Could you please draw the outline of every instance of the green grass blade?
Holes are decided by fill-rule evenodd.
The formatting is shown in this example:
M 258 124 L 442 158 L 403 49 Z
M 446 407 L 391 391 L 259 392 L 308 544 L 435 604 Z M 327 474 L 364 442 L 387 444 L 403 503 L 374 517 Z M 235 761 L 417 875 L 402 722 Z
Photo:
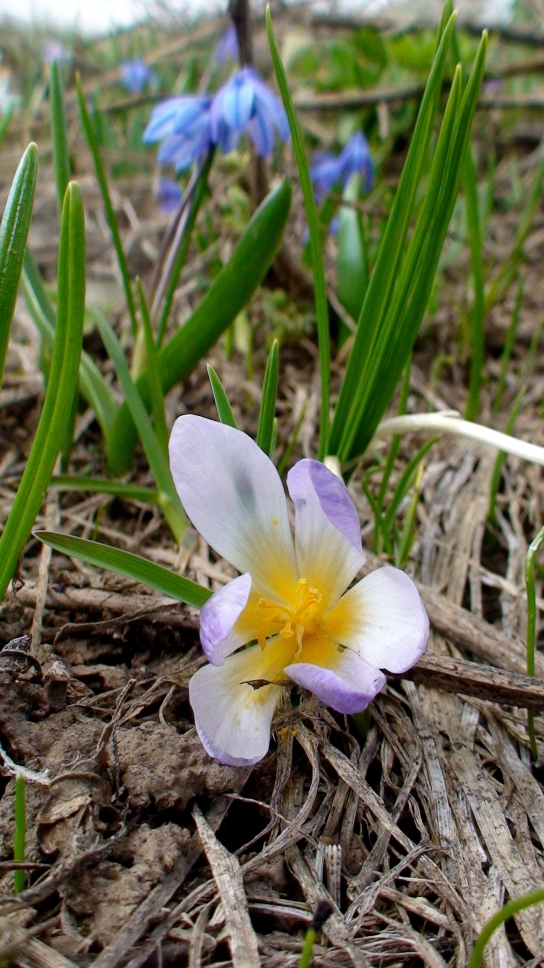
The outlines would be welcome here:
M 32 213 L 38 165 L 38 150 L 35 144 L 31 143 L 26 150 L 20 162 L 12 183 L 0 226 L 0 387 L 1 387 L 14 310 L 18 291 L 27 239 Z
M 508 920 L 512 918 L 520 911 L 537 904 L 544 902 L 544 888 L 507 903 L 485 924 L 476 941 L 469 960 L 468 968 L 480 968 L 487 943 L 498 928 Z
M 164 394 L 186 378 L 245 306 L 268 270 L 280 243 L 290 208 L 291 192 L 289 182 L 285 179 L 264 201 L 252 218 L 231 257 L 187 322 L 158 353 L 158 365 Z M 124 403 L 117 414 L 108 443 L 108 461 L 110 469 L 115 476 L 121 476 L 130 470 L 136 438 L 136 434 L 128 405 Z M 144 372 L 137 381 L 137 386 L 146 407 L 150 405 L 149 376 Z
M 157 363 L 157 349 L 153 335 L 148 307 L 140 280 L 138 278 L 137 287 L 140 305 L 140 311 L 145 340 L 145 344 L 151 401 L 151 410 L 153 415 L 155 432 L 166 459 L 168 459 L 168 442 L 169 436 L 166 421 L 164 398 Z
M 477 418 L 480 408 L 480 391 L 483 375 L 485 344 L 484 322 L 485 308 L 483 253 L 483 242 L 480 223 L 476 170 L 470 147 L 465 156 L 464 181 L 468 234 L 471 253 L 474 294 L 471 313 L 470 372 L 469 390 L 464 419 L 473 420 Z
M 212 366 L 208 363 L 207 370 L 220 422 L 227 425 L 237 428 L 237 423 L 225 390 L 216 372 Z
M 53 61 L 50 70 L 50 103 L 51 125 L 54 170 L 59 218 L 61 217 L 64 196 L 71 176 L 71 167 L 67 136 L 67 132 L 61 69 L 57 61 Z
M 18 774 L 15 780 L 15 823 L 14 846 L 14 861 L 24 862 L 26 855 L 26 832 L 27 828 L 26 817 L 26 785 L 24 775 Z M 25 871 L 21 869 L 14 871 L 14 893 L 18 894 L 23 892 L 25 888 Z
M 92 154 L 97 178 L 101 193 L 106 217 L 110 230 L 123 282 L 127 307 L 131 323 L 133 336 L 136 340 L 138 329 L 135 304 L 128 267 L 122 244 L 118 225 L 110 195 L 107 180 L 98 145 L 92 121 L 87 109 L 80 79 L 77 75 L 76 80 L 78 98 L 81 117 L 86 138 Z
M 161 501 L 161 495 L 157 490 L 125 482 L 79 476 L 65 475 L 52 476 L 49 487 L 61 491 L 77 491 L 85 493 L 100 493 L 128 500 L 159 505 Z
M 176 234 L 172 244 L 173 261 L 171 267 L 163 305 L 157 329 L 157 345 L 159 349 L 162 344 L 180 274 L 185 263 L 195 222 L 202 203 L 206 195 L 209 172 L 214 158 L 215 149 L 211 149 L 204 163 L 197 183 L 194 190 L 194 194 L 185 216 L 180 223 L 180 235 Z
M 139 435 L 140 440 L 159 491 L 168 498 L 170 503 L 163 506 L 164 513 L 177 542 L 181 542 L 187 524 L 187 520 L 178 497 L 172 478 L 167 457 L 153 428 L 149 417 L 137 388 L 131 377 L 127 363 L 115 332 L 102 314 L 95 312 L 95 317 L 102 340 L 114 367 Z
M 369 270 L 368 255 L 361 215 L 353 205 L 341 205 L 339 213 L 338 249 L 337 258 L 337 280 L 338 298 L 353 320 L 358 321 L 369 279 Z M 354 203 L 359 199 L 360 177 L 352 176 L 342 196 L 345 202 Z M 346 327 L 345 338 L 349 334 Z
M 269 5 L 266 9 L 266 27 L 270 49 L 278 83 L 289 122 L 294 151 L 297 164 L 309 231 L 309 243 L 313 270 L 321 382 L 321 411 L 318 452 L 318 459 L 322 460 L 328 454 L 330 418 L 330 339 L 327 295 L 322 253 L 322 242 L 318 215 L 302 133 L 291 98 L 286 76 L 276 44 Z
M 21 284 L 27 307 L 49 352 L 53 351 L 55 336 L 55 311 L 44 288 L 39 271 L 27 249 L 24 257 Z M 94 411 L 106 440 L 118 409 L 110 389 L 100 371 L 90 356 L 84 350 L 81 355 L 80 372 L 80 389 L 83 396 Z
M 39 510 L 61 446 L 66 425 L 77 388 L 83 329 L 85 301 L 85 234 L 83 206 L 79 186 L 72 182 L 68 187 L 63 208 L 58 268 L 58 306 L 54 345 L 49 379 L 42 412 L 33 444 L 18 491 L 0 541 L 0 602 L 16 569 L 18 559 Z
M 199 609 L 204 605 L 212 593 L 194 582 L 137 555 L 96 542 L 71 536 L 44 531 L 39 531 L 34 534 L 40 540 L 57 551 L 84 561 L 91 565 L 106 569 L 153 588 L 170 597 Z
M 381 239 L 375 267 L 366 293 L 358 323 L 358 328 L 342 384 L 331 429 L 330 449 L 333 454 L 348 450 L 345 439 L 345 429 L 352 407 L 354 394 L 361 383 L 366 363 L 372 356 L 375 341 L 382 328 L 384 318 L 398 275 L 398 268 L 404 253 L 407 235 L 433 131 L 435 117 L 437 112 L 446 59 L 455 23 L 454 13 L 443 30 L 420 107 L 411 143 L 386 228 Z
M 271 450 L 272 446 L 274 421 L 278 384 L 279 356 L 278 341 L 274 339 L 268 358 L 263 383 L 262 394 L 256 439 L 257 444 L 268 456 L 272 458 Z

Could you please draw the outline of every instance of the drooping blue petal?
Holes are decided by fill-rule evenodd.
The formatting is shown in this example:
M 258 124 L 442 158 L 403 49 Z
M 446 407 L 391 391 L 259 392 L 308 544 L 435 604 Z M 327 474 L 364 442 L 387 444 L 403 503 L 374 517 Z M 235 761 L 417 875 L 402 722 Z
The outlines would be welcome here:
M 314 156 L 312 167 L 310 169 L 310 175 L 314 188 L 316 200 L 320 202 L 327 193 L 336 185 L 342 182 L 343 166 L 340 156 L 336 157 L 324 152 L 320 152 Z
M 146 85 L 153 85 L 157 83 L 158 79 L 155 73 L 146 63 L 142 58 L 132 60 L 121 63 L 119 76 L 120 84 L 130 93 L 134 94 L 142 92 Z
M 155 107 L 152 113 L 151 118 L 144 132 L 143 139 L 144 143 L 155 143 L 173 134 L 180 134 L 197 121 L 200 116 L 207 112 L 210 106 L 211 100 L 208 96 L 199 97 L 195 96 L 180 96 L 167 99 Z
M 365 190 L 368 194 L 372 186 L 374 178 L 374 165 L 367 139 L 361 131 L 357 131 L 346 145 L 339 157 L 342 161 L 343 168 L 342 177 L 342 183 L 344 188 L 353 174 L 360 173 L 365 176 Z
M 211 110 L 211 136 L 225 154 L 234 150 L 242 133 L 247 130 L 257 152 L 261 157 L 267 157 L 272 151 L 274 134 L 276 130 L 284 141 L 289 137 L 288 122 L 282 106 L 274 94 L 261 79 L 257 71 L 251 67 L 245 67 L 240 70 L 218 91 L 213 100 Z
M 272 152 L 274 140 L 274 128 L 267 115 L 258 110 L 248 124 L 248 133 L 257 154 L 262 158 L 267 158 Z

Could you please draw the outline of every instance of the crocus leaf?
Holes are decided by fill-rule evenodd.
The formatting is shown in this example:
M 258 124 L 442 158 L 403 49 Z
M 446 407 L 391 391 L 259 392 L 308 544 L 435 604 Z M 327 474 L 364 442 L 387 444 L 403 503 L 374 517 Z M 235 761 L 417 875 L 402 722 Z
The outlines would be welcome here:
M 58 269 L 58 308 L 50 376 L 40 420 L 21 482 L 0 541 L 0 601 L 4 595 L 17 566 L 17 561 L 29 534 L 49 483 L 61 444 L 77 388 L 83 329 L 85 301 L 85 235 L 83 205 L 79 185 L 71 182 L 67 190 L 63 207 Z
M 38 165 L 38 149 L 32 142 L 25 151 L 13 180 L 0 226 L 0 386 L 1 386 L 11 328 L 32 212 Z
M 58 61 L 52 61 L 50 71 L 50 103 L 51 125 L 54 169 L 59 217 L 61 216 L 64 197 L 71 173 L 71 168 L 67 137 L 67 132 L 61 71 Z
M 55 550 L 65 554 L 82 560 L 91 565 L 106 569 L 153 588 L 179 601 L 200 609 L 211 595 L 211 592 L 194 582 L 140 556 L 93 541 L 72 536 L 45 531 L 37 531 L 35 536 Z
M 237 428 L 237 423 L 225 390 L 216 372 L 212 366 L 208 363 L 207 370 L 220 422 L 228 425 Z
M 268 358 L 263 382 L 262 395 L 256 440 L 257 444 L 269 457 L 273 457 L 272 445 L 274 434 L 274 418 L 276 403 L 278 384 L 279 356 L 278 341 L 274 339 Z

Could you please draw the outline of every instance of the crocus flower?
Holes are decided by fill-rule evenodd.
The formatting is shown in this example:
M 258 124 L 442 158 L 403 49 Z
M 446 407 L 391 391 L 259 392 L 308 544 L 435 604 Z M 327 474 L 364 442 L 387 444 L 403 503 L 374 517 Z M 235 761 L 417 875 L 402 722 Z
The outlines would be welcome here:
M 258 155 L 264 158 L 269 156 L 273 147 L 275 131 L 284 142 L 289 139 L 289 128 L 286 114 L 282 105 L 254 68 L 247 66 L 236 72 L 231 79 L 218 90 L 213 99 L 210 112 L 212 140 L 226 153 L 233 151 L 243 133 L 247 131 Z
M 364 186 L 367 193 L 371 190 L 374 178 L 374 165 L 367 140 L 363 133 L 358 131 L 352 137 L 338 156 L 333 155 L 326 152 L 319 152 L 314 155 L 313 162 L 310 172 L 317 201 L 320 201 L 338 183 L 343 189 L 353 174 L 361 172 L 364 176 Z
M 235 61 L 239 59 L 239 50 L 236 30 L 234 24 L 231 24 L 225 31 L 217 44 L 214 55 L 214 59 L 216 63 L 221 65 L 230 60 Z
M 161 179 L 157 188 L 156 195 L 160 211 L 166 214 L 170 213 L 178 207 L 182 197 L 182 190 L 177 182 L 171 180 Z
M 141 93 L 144 89 L 146 85 L 153 85 L 157 84 L 158 80 L 156 73 L 149 67 L 143 59 L 139 58 L 121 63 L 119 71 L 119 79 L 121 84 L 129 93 L 134 94 Z
M 145 143 L 162 142 L 158 154 L 159 163 L 172 164 L 177 172 L 183 171 L 205 154 L 211 145 L 210 118 L 211 97 L 205 96 L 192 96 L 188 95 L 170 98 L 161 103 L 153 110 L 150 121 L 144 132 L 143 139 Z
M 382 669 L 402 674 L 422 656 L 429 634 L 428 619 L 415 586 L 409 577 L 394 567 L 380 568 L 350 587 L 364 561 L 357 513 L 344 483 L 317 460 L 303 459 L 288 472 L 287 485 L 294 508 L 295 540 L 292 535 L 287 502 L 277 469 L 251 438 L 236 429 L 192 414 L 177 419 L 170 440 L 170 464 L 175 485 L 189 519 L 214 550 L 242 573 L 212 595 L 201 611 L 200 639 L 209 663 L 198 670 L 189 683 L 189 695 L 199 736 L 207 752 L 225 764 L 245 766 L 258 762 L 268 751 L 273 714 L 284 685 L 298 683 L 340 714 L 362 712 L 386 682 Z

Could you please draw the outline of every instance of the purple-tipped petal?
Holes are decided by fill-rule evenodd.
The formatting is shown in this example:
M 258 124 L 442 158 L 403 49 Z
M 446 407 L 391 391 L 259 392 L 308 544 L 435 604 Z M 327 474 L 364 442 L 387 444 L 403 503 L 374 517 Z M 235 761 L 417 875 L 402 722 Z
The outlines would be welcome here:
M 342 481 L 320 462 L 309 459 L 302 459 L 290 470 L 287 479 L 288 490 L 295 507 L 295 537 L 298 573 L 319 590 L 324 597 L 323 607 L 332 607 L 351 582 L 364 563 L 358 514 Z
M 249 766 L 255 764 L 265 756 L 269 747 L 271 723 L 281 690 L 277 685 L 267 685 L 256 688 L 248 683 L 271 678 L 265 656 L 257 646 L 228 657 L 221 667 L 206 665 L 193 676 L 189 684 L 189 698 L 194 713 L 197 732 L 206 751 L 223 764 L 238 766 Z
M 234 627 L 248 602 L 251 589 L 251 576 L 246 573 L 233 580 L 215 592 L 202 608 L 200 615 L 200 637 L 202 646 L 207 658 L 212 664 L 217 666 L 222 665 L 226 657 L 248 641 L 234 633 Z
M 326 705 L 340 713 L 351 714 L 363 711 L 385 685 L 386 679 L 382 672 L 370 665 L 353 652 L 345 650 L 337 657 L 334 669 L 303 661 L 294 663 L 285 667 L 285 673 L 300 686 L 307 689 Z
M 414 582 L 401 570 L 387 566 L 369 574 L 348 591 L 326 617 L 322 625 L 335 640 L 355 651 L 364 659 L 377 668 L 382 668 L 394 673 L 401 673 L 412 667 L 419 659 L 425 650 L 429 634 L 429 620 Z
M 272 462 L 250 437 L 235 428 L 194 415 L 184 415 L 175 422 L 170 439 L 170 466 L 177 490 L 188 517 L 210 545 L 241 572 L 248 572 L 265 593 L 276 600 L 290 602 L 298 579 L 286 500 L 280 478 Z

